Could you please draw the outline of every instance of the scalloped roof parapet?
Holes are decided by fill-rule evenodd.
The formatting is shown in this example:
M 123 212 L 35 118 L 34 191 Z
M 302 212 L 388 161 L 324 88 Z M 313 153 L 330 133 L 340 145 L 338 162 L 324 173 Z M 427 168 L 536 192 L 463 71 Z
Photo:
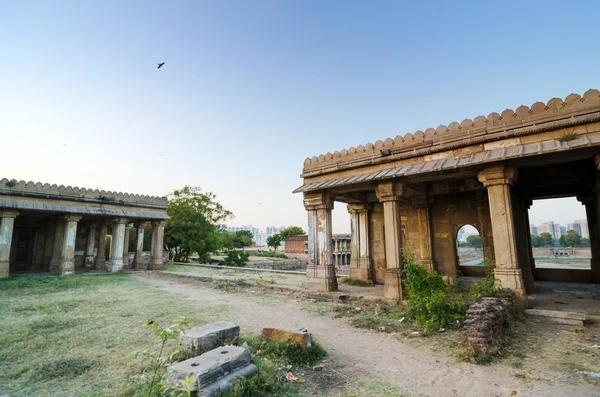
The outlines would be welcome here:
M 154 205 L 163 206 L 167 206 L 167 197 L 163 197 L 126 193 L 76 187 L 44 183 L 39 182 L 35 183 L 31 181 L 27 182 L 23 180 L 19 181 L 4 178 L 0 180 L 0 192 L 16 192 L 25 194 L 30 193 L 52 196 L 56 196 L 59 200 L 60 197 L 77 198 L 92 200 L 98 200 L 118 204 L 122 203 Z
M 586 110 L 596 109 L 600 111 L 600 91 L 591 88 L 582 96 L 575 94 L 570 94 L 563 100 L 559 98 L 552 98 L 547 103 L 537 102 L 529 107 L 522 105 L 515 110 L 507 109 L 500 113 L 491 112 L 487 117 L 478 116 L 473 119 L 465 119 L 461 123 L 453 122 L 448 125 L 441 125 L 436 128 L 429 128 L 424 131 L 418 131 L 413 134 L 408 133 L 402 137 L 388 138 L 384 141 L 378 140 L 375 144 L 369 143 L 323 155 L 306 158 L 303 169 L 306 173 L 335 165 L 342 167 L 350 164 L 380 156 L 381 149 L 386 148 L 390 150 L 391 154 L 409 153 L 418 149 L 431 149 L 449 142 L 466 141 L 471 137 L 538 124 L 544 122 L 558 120 L 578 114 L 584 114 Z

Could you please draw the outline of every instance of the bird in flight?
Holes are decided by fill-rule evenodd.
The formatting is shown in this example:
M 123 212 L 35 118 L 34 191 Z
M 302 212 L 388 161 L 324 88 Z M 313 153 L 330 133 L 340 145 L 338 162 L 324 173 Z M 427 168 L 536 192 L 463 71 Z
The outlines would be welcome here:
M 157 69 L 159 69 L 166 63 L 164 62 L 160 63 L 158 63 L 158 65 Z

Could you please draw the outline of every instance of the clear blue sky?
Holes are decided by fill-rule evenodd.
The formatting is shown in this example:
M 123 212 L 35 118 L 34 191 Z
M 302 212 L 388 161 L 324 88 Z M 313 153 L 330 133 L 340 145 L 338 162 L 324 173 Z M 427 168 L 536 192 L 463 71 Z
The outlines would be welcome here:
M 487 113 L 600 87 L 600 6 L 598 2 L 556 1 L 483 2 L 285 1 L 27 1 L 0 0 L 0 174 L 5 177 L 161 195 L 188 183 L 216 193 L 223 204 L 237 215 L 229 224 L 282 225 L 307 224 L 300 196 L 290 192 L 302 183 L 299 177 L 304 158 Z M 334 217 L 334 232 L 349 231 L 346 209 L 339 204 Z M 157 71 L 156 63 L 165 61 L 165 66 Z

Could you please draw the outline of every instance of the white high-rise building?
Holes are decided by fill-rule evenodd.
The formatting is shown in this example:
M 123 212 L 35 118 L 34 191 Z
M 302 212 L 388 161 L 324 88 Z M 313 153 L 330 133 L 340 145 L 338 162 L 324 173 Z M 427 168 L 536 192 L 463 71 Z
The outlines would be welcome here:
M 548 221 L 550 222 L 545 222 L 537 226 L 537 230 L 539 234 L 546 232 L 550 234 L 551 235 L 553 239 L 559 239 L 561 236 L 561 228 L 559 224 L 556 224 L 552 221 Z
M 577 232 L 582 238 L 586 238 L 589 239 L 589 233 L 588 224 L 587 220 L 577 220 L 573 222 L 568 224 L 567 229 L 568 230 L 573 230 Z

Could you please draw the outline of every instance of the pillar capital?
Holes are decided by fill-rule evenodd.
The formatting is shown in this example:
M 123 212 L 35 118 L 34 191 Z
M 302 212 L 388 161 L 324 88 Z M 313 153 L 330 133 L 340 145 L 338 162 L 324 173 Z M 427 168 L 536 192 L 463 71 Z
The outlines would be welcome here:
M 73 214 L 68 214 L 63 216 L 63 219 L 68 222 L 79 222 L 82 218 L 82 216 Z
M 148 224 L 150 222 L 146 221 L 138 221 L 140 222 L 136 222 L 135 225 L 138 228 L 145 228 Z
M 304 205 L 307 211 L 312 210 L 317 210 L 321 209 L 332 210 L 334 207 L 334 202 L 332 197 L 323 193 L 305 193 L 303 200 Z
M 167 225 L 168 221 L 166 220 L 152 220 L 151 223 L 153 227 L 165 227 Z
M 134 223 L 127 223 L 126 226 L 126 230 L 131 229 L 134 227 Z
M 350 214 L 355 213 L 368 212 L 372 210 L 372 206 L 370 204 L 366 203 L 362 203 L 358 204 L 347 204 L 347 209 Z
M 502 166 L 489 167 L 479 172 L 477 176 L 479 181 L 486 187 L 497 185 L 511 185 L 517 176 L 516 169 L 512 167 L 506 167 L 502 165 Z
M 19 211 L 13 210 L 0 210 L 0 218 L 15 218 L 19 215 Z
M 389 182 L 379 183 L 376 190 L 376 195 L 380 202 L 397 201 L 401 199 L 406 193 L 406 184 L 402 183 Z
M 116 218 L 112 220 L 113 225 L 114 224 L 122 224 L 126 225 L 129 221 L 128 219 L 124 218 Z

